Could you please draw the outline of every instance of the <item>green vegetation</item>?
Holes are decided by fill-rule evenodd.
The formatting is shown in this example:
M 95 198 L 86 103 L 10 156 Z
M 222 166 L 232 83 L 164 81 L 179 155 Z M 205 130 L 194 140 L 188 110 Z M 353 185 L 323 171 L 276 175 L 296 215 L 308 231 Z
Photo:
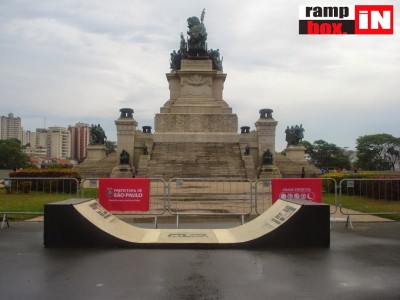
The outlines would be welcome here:
M 76 197 L 76 195 L 67 194 L 61 193 L 50 193 L 36 192 L 24 193 L 20 192 L 11 194 L 6 193 L 6 192 L 3 188 L 0 192 L 0 215 L 2 219 L 1 212 L 32 212 L 38 214 L 43 213 L 45 204 L 64 200 L 68 199 L 72 197 Z M 29 219 L 33 217 L 33 215 L 25 215 L 11 214 L 6 217 L 11 220 L 20 220 Z
M 306 149 L 306 154 L 312 164 L 321 169 L 322 168 L 326 169 L 332 167 L 349 170 L 351 168 L 350 164 L 349 157 L 346 152 L 346 149 L 338 147 L 335 144 L 329 143 L 323 140 L 317 140 L 312 144 L 306 140 L 302 142 Z
M 334 179 L 338 184 L 341 180 L 346 179 L 396 179 L 400 179 L 400 172 L 387 172 L 367 171 L 362 171 L 364 172 L 359 172 L 355 173 L 351 172 L 331 172 L 323 174 L 318 177 L 323 178 L 330 178 Z
M 29 193 L 33 191 L 40 191 L 52 193 L 56 192 L 75 193 L 79 187 L 80 177 L 79 173 L 70 169 L 59 168 L 55 169 L 47 169 L 43 170 L 33 169 L 28 169 L 20 170 L 10 173 L 11 182 L 6 188 L 7 192 L 10 193 L 20 192 Z
M 354 210 L 358 212 L 363 213 L 380 216 L 389 219 L 393 220 L 400 221 L 400 202 L 396 201 L 378 200 L 360 196 L 351 196 L 343 195 L 342 199 L 338 199 L 338 201 L 342 201 L 342 207 L 348 209 Z M 335 199 L 333 194 L 323 195 L 323 203 L 335 205 Z M 375 213 L 396 213 L 398 214 L 390 214 L 380 215 Z
M 399 160 L 400 156 L 400 139 L 388 134 L 377 134 L 373 135 L 366 135 L 358 138 L 356 147 L 357 151 L 357 156 L 356 167 L 366 170 L 394 170 L 396 164 Z
M 42 214 L 46 203 L 50 203 L 65 200 L 77 196 L 76 194 L 62 193 L 47 193 L 34 191 L 30 193 L 26 193 L 20 192 L 11 194 L 7 194 L 4 189 L 0 191 L 0 217 L 2 217 L 1 212 L 33 212 L 38 214 Z M 344 195 L 340 200 L 338 195 L 338 201 L 342 200 L 343 207 L 365 213 L 373 214 L 378 212 L 393 213 L 400 213 L 400 201 L 392 201 L 372 199 L 371 198 L 355 195 Z M 86 198 L 97 198 L 97 188 L 85 188 L 80 192 L 79 197 Z M 335 205 L 335 194 L 327 192 L 323 194 L 323 202 L 331 205 Z M 34 215 L 24 215 L 12 214 L 7 217 L 11 220 L 20 220 L 32 218 Z M 400 221 L 400 214 L 387 215 L 383 217 L 399 221 Z
M 15 169 L 29 166 L 30 162 L 28 156 L 22 152 L 21 147 L 21 142 L 15 139 L 8 139 L 6 140 L 0 140 L 0 169 Z
M 45 203 L 61 201 L 70 198 L 76 198 L 79 185 L 80 177 L 78 173 L 70 169 L 57 168 L 44 170 L 32 169 L 25 169 L 12 172 L 3 189 L 0 190 L 0 212 L 20 212 L 24 214 L 12 214 L 8 215 L 8 219 L 15 220 L 28 219 L 37 214 L 43 213 Z M 31 215 L 25 213 L 35 213 Z
M 80 198 L 98 198 L 98 189 L 96 188 L 85 188 L 81 190 Z
M 347 149 L 347 147 L 341 148 L 332 143 L 327 142 L 323 140 L 317 140 L 312 143 L 305 141 L 302 142 L 306 149 L 306 154 L 310 162 L 318 168 L 331 169 L 331 168 L 348 170 L 355 169 L 374 171 L 394 171 L 400 159 L 400 139 L 389 134 L 375 134 L 362 136 L 356 139 L 356 151 Z

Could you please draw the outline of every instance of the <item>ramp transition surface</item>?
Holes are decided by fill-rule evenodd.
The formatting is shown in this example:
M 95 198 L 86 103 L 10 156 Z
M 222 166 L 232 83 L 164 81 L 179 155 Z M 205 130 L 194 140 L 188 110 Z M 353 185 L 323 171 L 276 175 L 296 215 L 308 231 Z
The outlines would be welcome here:
M 124 222 L 101 207 L 95 199 L 71 199 L 64 201 L 45 205 L 44 230 L 44 246 L 49 247 L 86 247 L 90 246 L 111 247 L 156 248 L 258 248 L 276 246 L 290 247 L 297 246 L 306 246 L 329 247 L 330 243 L 330 218 L 329 205 L 321 204 L 305 201 L 278 200 L 271 208 L 253 220 L 243 225 L 226 229 L 147 229 L 134 226 Z

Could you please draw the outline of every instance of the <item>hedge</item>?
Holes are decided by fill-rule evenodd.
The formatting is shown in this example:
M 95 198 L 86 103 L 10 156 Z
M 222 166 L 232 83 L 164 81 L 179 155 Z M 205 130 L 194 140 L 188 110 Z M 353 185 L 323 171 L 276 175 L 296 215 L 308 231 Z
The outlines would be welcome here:
M 27 169 L 11 172 L 10 174 L 10 178 L 21 178 L 21 180 L 11 180 L 11 185 L 8 190 L 9 192 L 16 191 L 21 191 L 27 193 L 31 191 L 57 192 L 70 193 L 74 193 L 78 190 L 78 186 L 80 182 L 81 178 L 78 172 L 74 171 L 70 169 L 51 169 L 47 170 Z M 30 178 L 26 180 L 22 180 L 22 178 Z M 66 180 L 64 180 L 57 178 L 62 178 Z
M 367 179 L 365 180 L 354 180 L 354 186 L 341 185 L 342 193 L 362 196 L 375 199 L 395 200 L 400 201 L 400 174 L 393 172 L 390 173 L 386 172 L 368 172 L 348 173 L 338 172 L 336 173 L 328 173 L 318 176 L 321 178 L 331 178 L 336 181 L 338 186 L 343 179 Z M 323 187 L 326 192 L 334 193 L 334 185 L 327 181 L 323 181 Z M 399 180 L 392 180 L 397 179 Z

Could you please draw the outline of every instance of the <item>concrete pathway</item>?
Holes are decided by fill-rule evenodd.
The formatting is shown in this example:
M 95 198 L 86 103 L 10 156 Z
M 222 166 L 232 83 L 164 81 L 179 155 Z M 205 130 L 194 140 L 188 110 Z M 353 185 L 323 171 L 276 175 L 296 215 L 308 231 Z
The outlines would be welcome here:
M 400 299 L 400 222 L 369 222 L 353 223 L 354 229 L 350 230 L 342 226 L 333 226 L 331 232 L 331 248 L 284 248 L 260 250 L 186 250 L 70 248 L 62 249 L 49 249 L 43 247 L 43 222 L 12 222 L 10 228 L 0 229 L 0 290 L 2 299 L 120 299 L 150 299 L 154 300 L 205 299 L 253 300 L 264 299 Z M 210 225 L 220 227 L 219 223 Z M 230 226 L 236 224 L 224 224 Z

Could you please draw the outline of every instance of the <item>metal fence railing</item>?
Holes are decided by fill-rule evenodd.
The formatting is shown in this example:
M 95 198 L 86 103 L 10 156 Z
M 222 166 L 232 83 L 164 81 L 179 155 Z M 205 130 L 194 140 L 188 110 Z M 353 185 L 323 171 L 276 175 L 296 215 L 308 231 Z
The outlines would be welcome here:
M 0 214 L 2 219 L 1 224 L 2 229 L 8 221 L 7 215 L 14 215 L 17 217 L 23 215 L 43 215 L 44 204 L 78 197 L 79 191 L 79 182 L 74 178 L 39 178 L 34 177 L 30 178 L 3 178 L 4 191 L 0 191 Z
M 272 185 L 271 180 L 267 179 L 258 179 L 254 184 L 254 202 L 255 210 L 257 214 L 261 214 L 272 206 Z M 338 211 L 337 206 L 338 201 L 337 192 L 337 185 L 335 180 L 331 178 L 322 178 L 322 203 L 330 204 L 330 214 L 334 214 Z
M 160 178 L 150 178 L 150 195 L 149 212 L 125 212 L 120 214 L 152 216 L 156 218 L 164 214 L 176 216 L 178 225 L 179 216 L 186 215 L 206 215 L 241 216 L 242 223 L 244 216 L 260 214 L 267 210 L 272 204 L 272 187 L 270 179 L 262 179 L 252 182 L 246 179 L 186 178 L 174 178 L 167 182 Z M 44 204 L 72 198 L 93 198 L 98 199 L 98 178 L 88 178 L 79 182 L 73 178 L 2 178 L 4 187 L 0 188 L 0 220 L 2 228 L 8 222 L 7 215 L 43 215 Z M 351 216 L 360 215 L 400 215 L 400 179 L 353 179 L 347 178 L 338 182 L 331 178 L 322 178 L 322 202 L 331 205 L 331 214 L 341 214 L 347 218 L 347 223 L 351 225 Z
M 167 189 L 168 193 L 167 200 L 170 214 L 176 217 L 176 226 L 179 227 L 179 217 L 183 215 L 187 216 L 192 215 L 210 215 L 239 216 L 243 225 L 245 216 L 251 214 L 253 206 L 253 191 L 252 182 L 247 179 L 222 179 L 210 178 L 206 179 L 202 178 L 176 178 L 169 180 Z
M 149 215 L 153 216 L 160 215 L 164 214 L 168 208 L 166 198 L 166 190 L 167 184 L 163 179 L 159 178 L 150 178 L 150 182 L 149 209 L 147 212 L 133 212 L 115 213 L 113 214 L 126 215 Z M 99 178 L 87 178 L 81 181 L 80 187 L 80 191 L 79 198 L 94 198 L 98 199 Z
M 261 214 L 272 206 L 272 195 L 271 180 L 267 179 L 258 179 L 254 184 L 254 208 L 257 214 Z
M 337 205 L 340 209 L 340 212 L 347 217 L 347 222 L 352 228 L 351 220 L 351 216 L 360 215 L 375 215 L 379 216 L 400 215 L 400 179 L 383 178 L 381 179 L 352 179 L 342 179 L 339 184 L 339 200 Z
M 332 215 L 338 212 L 338 186 L 335 179 L 331 178 L 322 178 L 322 203 L 329 204 L 330 204 L 330 214 Z

